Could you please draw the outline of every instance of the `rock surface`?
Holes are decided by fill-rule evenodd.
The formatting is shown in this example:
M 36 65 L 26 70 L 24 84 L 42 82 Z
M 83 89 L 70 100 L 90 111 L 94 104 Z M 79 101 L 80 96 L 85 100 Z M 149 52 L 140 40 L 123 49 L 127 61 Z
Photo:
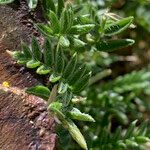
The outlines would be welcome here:
M 42 20 L 40 8 L 38 7 L 36 11 L 32 15 L 29 11 L 25 0 L 20 0 L 20 2 L 15 2 L 17 3 L 5 6 L 0 6 L 0 130 L 0 150 L 52 150 L 56 149 L 56 135 L 54 132 L 54 122 L 53 118 L 49 116 L 46 107 L 46 103 L 41 99 L 37 97 L 25 94 L 23 89 L 40 83 L 41 79 L 37 80 L 36 76 L 30 71 L 16 64 L 9 56 L 6 52 L 6 50 L 12 51 L 19 48 L 21 40 L 25 41 L 29 43 L 31 40 L 32 35 L 36 36 L 38 40 L 42 43 L 42 38 L 36 30 L 33 25 L 33 21 L 37 21 L 39 22 Z M 4 81 L 8 82 L 10 86 L 9 89 L 1 85 Z

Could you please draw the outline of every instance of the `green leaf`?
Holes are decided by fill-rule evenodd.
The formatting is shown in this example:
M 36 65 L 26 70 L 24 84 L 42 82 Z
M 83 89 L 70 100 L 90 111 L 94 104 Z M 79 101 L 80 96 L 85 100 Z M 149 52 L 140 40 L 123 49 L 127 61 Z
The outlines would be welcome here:
M 48 110 L 49 109 L 55 113 L 58 118 L 59 119 L 61 120 L 59 121 L 64 121 L 65 119 L 65 115 L 61 112 L 62 104 L 63 103 L 57 102 L 53 102 L 48 106 Z
M 14 51 L 12 52 L 11 53 L 11 54 L 13 58 L 13 59 L 18 60 L 22 58 L 25 58 L 25 56 L 22 52 L 18 51 Z
M 126 149 L 127 147 L 125 143 L 121 140 L 120 139 L 117 143 L 117 146 L 122 149 Z
M 69 31 L 70 34 L 75 34 L 77 35 L 80 34 L 78 35 L 83 34 L 90 32 L 95 26 L 94 24 L 87 24 L 85 25 L 78 25 L 72 26 L 70 30 Z
M 74 13 L 77 14 L 78 13 L 83 9 L 83 5 L 75 5 L 73 8 Z
M 21 59 L 16 62 L 21 65 L 25 65 L 26 64 L 28 60 L 25 58 L 23 59 Z
M 68 19 L 67 30 L 69 30 L 73 24 L 74 16 L 73 10 L 71 8 L 67 8 L 67 14 L 68 18 L 67 16 Z
M 137 148 L 138 148 L 138 144 L 134 141 L 126 139 L 125 142 L 126 146 Z
M 32 55 L 29 47 L 23 42 L 22 44 L 21 44 L 24 55 L 26 58 L 32 58 Z
M 36 67 L 40 66 L 41 62 L 39 61 L 33 60 L 31 60 L 27 62 L 26 65 L 27 68 L 32 68 L 30 69 L 34 68 L 38 68 Z
M 56 74 L 57 73 L 53 73 L 49 78 L 49 81 L 53 83 L 54 83 L 60 80 L 61 78 L 61 76 Z
M 60 24 L 57 16 L 53 11 L 50 11 L 49 15 L 48 13 L 48 17 L 50 21 L 50 25 L 52 30 L 54 34 L 58 34 L 60 31 Z
M 114 108 L 113 110 L 113 108 L 109 110 L 111 114 L 111 115 L 115 115 L 118 120 L 123 124 L 127 124 L 128 123 L 128 119 L 126 115 L 126 114 L 121 111 L 118 110 Z
M 81 78 L 73 85 L 71 87 L 72 91 L 76 93 L 79 93 L 80 92 L 88 85 L 90 77 L 91 77 L 91 73 L 89 73 L 85 75 Z
M 48 100 L 48 99 L 50 95 L 50 91 L 47 87 L 40 85 L 36 85 L 38 86 L 28 88 L 26 91 L 27 93 L 35 95 L 44 99 L 44 100 Z
M 65 83 L 61 82 L 58 89 L 58 93 L 61 94 L 65 93 L 67 91 L 68 85 Z
M 146 122 L 143 122 L 140 127 L 138 131 L 138 135 L 145 135 L 146 131 L 147 131 L 148 125 L 150 123 Z
M 51 36 L 53 33 L 52 29 L 47 25 L 42 24 L 40 23 L 41 24 L 36 24 L 36 26 L 42 34 L 48 37 L 52 37 Z
M 53 110 L 57 110 L 55 109 L 60 110 L 61 110 L 62 106 L 62 103 L 58 102 L 52 102 L 49 106 L 50 109 Z
M 64 9 L 61 15 L 60 19 L 61 33 L 66 33 L 67 28 L 68 24 L 68 16 L 67 11 L 68 10 Z
M 86 44 L 86 43 L 77 38 L 72 38 L 71 45 L 72 46 L 75 48 L 80 48 L 85 46 Z
M 113 138 L 116 142 L 116 139 L 118 142 L 121 138 L 122 128 L 119 126 L 116 130 L 114 134 Z
M 64 62 L 65 64 L 64 60 L 63 56 L 64 58 L 63 53 L 61 49 L 62 48 L 58 48 L 56 52 L 55 65 L 55 72 L 59 74 L 61 74 L 64 68 L 64 64 L 65 66 Z
M 56 12 L 55 4 L 54 4 L 53 0 L 43 0 L 42 3 L 43 3 L 43 7 L 46 13 L 48 14 L 50 10 L 54 12 Z
M 68 106 L 73 97 L 73 93 L 69 90 L 67 90 L 64 94 L 63 92 L 62 98 L 62 102 L 65 107 Z
M 142 136 L 138 136 L 135 138 L 137 143 L 143 144 L 149 142 L 150 140 L 148 137 Z
M 82 15 L 77 17 L 77 21 L 82 24 L 91 24 L 92 22 L 92 20 L 90 18 L 90 14 L 85 14 L 87 15 Z
M 136 120 L 132 122 L 128 128 L 128 130 L 127 130 L 125 135 L 124 138 L 124 139 L 128 139 L 132 134 L 134 131 L 136 126 L 137 120 Z
M 67 124 L 68 128 L 67 128 L 69 132 L 73 138 L 83 149 L 87 150 L 88 149 L 87 146 L 86 142 L 82 134 L 78 128 L 73 122 L 74 121 L 69 120 L 68 122 L 67 120 Z
M 72 119 L 83 121 L 95 122 L 96 121 L 92 118 L 93 117 L 88 114 L 83 113 L 79 110 L 77 108 L 73 108 L 70 112 L 69 110 L 69 117 Z
M 32 49 L 33 57 L 35 60 L 39 60 L 40 61 L 42 57 L 42 53 L 38 42 L 34 36 L 32 39 Z
M 15 0 L 0 0 L 0 4 L 8 4 L 13 2 Z
M 69 79 L 70 76 L 72 76 L 72 72 L 73 73 L 76 66 L 77 61 L 77 57 L 76 52 L 68 63 L 66 67 L 65 68 L 64 72 L 63 73 L 63 78 L 65 79 Z
M 28 5 L 30 9 L 35 9 L 37 7 L 38 1 L 39 0 L 28 0 Z
M 60 45 L 65 48 L 69 47 L 70 46 L 70 42 L 67 37 L 63 36 L 61 36 L 59 40 Z
M 51 45 L 50 41 L 47 39 L 46 39 L 44 47 L 44 53 L 43 51 L 44 58 L 44 62 L 47 66 L 52 67 L 52 66 L 54 62 L 54 52 Z
M 36 71 L 37 74 L 44 75 L 50 73 L 50 68 L 47 66 L 43 65 L 39 67 Z
M 71 102 L 74 104 L 78 104 L 85 101 L 87 99 L 85 97 L 75 96 L 71 99 Z
M 57 14 L 59 18 L 65 5 L 64 2 L 64 0 L 58 0 L 58 7 Z
M 83 64 L 81 65 L 76 67 L 75 71 L 72 75 L 68 80 L 68 84 L 71 85 L 75 84 L 83 75 L 85 72 L 86 68 L 85 64 Z
M 73 12 L 69 7 L 68 9 L 64 9 L 61 15 L 60 21 L 61 29 L 61 33 L 66 33 L 69 29 L 70 31 L 70 29 L 73 24 Z
M 23 65 L 25 65 L 29 60 L 29 59 L 25 57 L 25 56 L 22 52 L 18 51 L 14 51 L 14 52 L 7 51 L 12 57 L 12 58 L 16 60 L 18 64 Z
M 112 52 L 112 51 L 123 48 L 133 45 L 135 41 L 130 39 L 119 39 L 117 40 L 112 40 L 102 41 L 98 43 L 96 43 L 96 47 L 98 51 Z
M 129 27 L 133 21 L 134 17 L 131 16 L 131 17 L 124 18 L 114 23 L 109 25 L 109 26 L 106 27 L 104 31 L 105 35 L 110 36 L 117 34 L 123 31 Z

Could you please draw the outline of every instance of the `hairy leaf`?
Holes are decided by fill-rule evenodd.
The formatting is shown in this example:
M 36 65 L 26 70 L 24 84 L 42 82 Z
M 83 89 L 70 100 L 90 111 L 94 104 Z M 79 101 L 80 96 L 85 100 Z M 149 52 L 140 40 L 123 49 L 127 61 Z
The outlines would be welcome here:
M 68 84 L 71 85 L 75 84 L 83 75 L 85 73 L 86 67 L 83 63 L 82 65 L 81 65 L 77 67 L 76 67 L 75 71 L 71 77 L 69 79 Z
M 126 17 L 128 18 L 124 18 L 114 23 L 109 25 L 109 26 L 106 27 L 104 31 L 105 35 L 111 36 L 119 33 L 123 31 L 128 28 L 131 24 L 134 18 L 135 17 Z
M 26 65 L 27 68 L 32 68 L 30 69 L 34 68 L 38 68 L 36 67 L 40 66 L 41 62 L 36 60 L 31 60 L 27 62 Z
M 71 46 L 73 46 L 75 48 L 80 48 L 85 46 L 86 44 L 86 43 L 77 38 L 72 38 L 71 42 Z
M 91 31 L 95 26 L 94 24 L 88 24 L 84 25 L 78 25 L 72 26 L 70 30 L 69 31 L 70 34 L 74 34 L 78 35 L 87 33 Z
M 13 59 L 18 60 L 22 58 L 25 58 L 25 56 L 22 52 L 18 51 L 13 51 L 15 52 L 11 52 L 13 53 L 11 54 L 13 58 Z
M 86 15 L 79 16 L 77 19 L 78 22 L 82 24 L 91 24 L 92 22 L 90 18 L 90 14 L 86 14 Z
M 65 83 L 61 82 L 58 89 L 58 93 L 61 94 L 65 93 L 67 91 L 68 85 Z
M 14 59 L 16 60 L 18 64 L 23 65 L 24 65 L 30 60 L 26 57 L 25 56 L 22 52 L 16 51 L 13 52 L 7 51 L 13 58 Z
M 63 73 L 63 78 L 66 79 L 68 79 L 71 75 L 72 77 L 72 73 L 73 73 L 76 66 L 77 61 L 77 57 L 76 52 L 68 63 L 66 67 L 65 68 L 64 72 Z
M 67 120 L 67 125 L 68 127 L 67 128 L 69 132 L 73 138 L 83 149 L 87 150 L 87 145 L 85 140 L 82 134 L 78 128 L 73 122 L 74 121 L 69 120 L 68 122 Z
M 62 104 L 63 103 L 57 102 L 52 102 L 48 107 L 50 110 L 54 112 L 60 121 L 64 121 L 65 119 L 65 115 L 61 112 Z
M 42 3 L 43 3 L 43 7 L 46 13 L 48 14 L 50 10 L 54 12 L 56 12 L 55 4 L 54 4 L 53 0 L 43 0 Z
M 56 74 L 57 73 L 53 73 L 49 78 L 49 81 L 53 83 L 54 83 L 60 80 L 61 78 L 61 76 Z
M 49 12 L 48 17 L 50 21 L 50 25 L 52 30 L 54 34 L 56 34 L 60 32 L 60 23 L 56 14 L 52 11 L 50 11 L 50 14 Z
M 69 90 L 66 91 L 66 92 L 62 94 L 62 100 L 63 104 L 65 107 L 68 106 L 73 97 L 73 93 Z
M 58 50 L 57 48 L 56 55 L 55 62 L 56 60 L 55 65 L 55 72 L 59 74 L 61 74 L 64 68 L 64 64 L 65 66 L 64 62 L 65 64 L 64 60 L 63 56 L 64 58 L 63 53 L 60 47 Z
M 47 25 L 43 24 L 39 23 L 41 24 L 36 24 L 36 26 L 42 34 L 48 37 L 52 37 L 51 36 L 53 33 L 52 29 Z
M 69 47 L 70 46 L 70 42 L 67 37 L 63 36 L 61 36 L 59 40 L 60 45 L 65 48 Z
M 40 97 L 46 100 L 48 100 L 48 99 L 50 95 L 50 90 L 46 87 L 41 85 L 37 85 L 37 86 L 29 88 L 26 90 L 27 93 L 35 95 Z
M 39 60 L 40 62 L 42 55 L 41 50 L 38 42 L 34 36 L 32 39 L 32 49 L 33 57 L 35 60 Z
M 69 117 L 72 119 L 84 121 L 94 122 L 96 121 L 92 118 L 93 117 L 88 114 L 82 113 L 79 109 L 75 108 L 74 108 L 70 111 L 69 112 Z
M 64 2 L 64 0 L 58 0 L 58 7 L 57 14 L 59 18 L 65 5 Z
M 41 65 L 36 71 L 37 74 L 44 75 L 50 73 L 50 68 L 49 67 L 45 65 Z
M 23 52 L 26 58 L 32 58 L 32 56 L 30 48 L 23 42 L 21 45 L 22 47 Z
M 87 74 L 82 77 L 73 85 L 72 84 L 71 90 L 72 88 L 73 92 L 78 93 L 80 92 L 88 85 L 90 77 L 91 77 L 91 73 L 89 73 Z
M 46 39 L 44 47 L 43 58 L 44 56 L 44 62 L 47 66 L 52 67 L 52 66 L 54 62 L 54 52 L 51 45 L 50 41 L 47 39 Z
M 96 43 L 97 50 L 100 51 L 111 52 L 115 50 L 130 46 L 134 44 L 134 40 L 128 39 L 119 39 L 117 40 L 112 40 L 102 41 L 98 43 Z
M 61 15 L 60 21 L 61 27 L 61 33 L 65 33 L 70 29 L 73 24 L 73 11 L 70 9 L 64 9 Z

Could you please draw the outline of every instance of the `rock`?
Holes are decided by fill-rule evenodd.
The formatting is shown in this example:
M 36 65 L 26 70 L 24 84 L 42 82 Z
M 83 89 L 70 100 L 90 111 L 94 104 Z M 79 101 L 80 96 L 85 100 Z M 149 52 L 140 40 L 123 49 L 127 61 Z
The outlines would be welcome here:
M 43 78 L 38 78 L 31 70 L 27 70 L 23 67 L 16 64 L 10 57 L 6 52 L 7 49 L 11 51 L 20 49 L 20 44 L 21 40 L 30 43 L 32 35 L 36 36 L 38 40 L 42 43 L 44 38 L 40 35 L 34 27 L 33 22 L 39 21 L 44 21 L 41 15 L 41 9 L 39 5 L 37 9 L 34 13 L 30 13 L 27 6 L 26 0 L 19 0 L 21 1 L 5 6 L 0 6 L 0 127 L 1 131 L 0 136 L 0 150 L 52 150 L 56 149 L 56 135 L 54 131 L 54 119 L 48 115 L 46 103 L 41 99 L 37 97 L 30 95 L 25 94 L 24 88 L 33 86 L 38 84 L 42 82 Z M 7 88 L 1 85 L 5 81 L 9 83 L 10 87 Z

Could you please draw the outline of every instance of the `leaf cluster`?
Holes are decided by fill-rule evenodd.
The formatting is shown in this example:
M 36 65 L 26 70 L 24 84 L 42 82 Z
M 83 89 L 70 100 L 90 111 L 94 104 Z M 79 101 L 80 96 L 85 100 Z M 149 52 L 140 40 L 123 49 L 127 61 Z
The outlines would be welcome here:
M 9 52 L 12 56 L 19 64 L 24 65 L 28 68 L 33 70 L 38 74 L 48 79 L 47 86 L 43 85 L 39 85 L 27 89 L 28 93 L 36 95 L 46 100 L 48 105 L 48 110 L 53 112 L 57 119 L 58 123 L 61 123 L 63 127 L 67 129 L 73 138 L 83 149 L 87 149 L 87 143 L 76 124 L 80 121 L 96 122 L 93 129 L 92 127 L 85 132 L 89 132 L 90 139 L 96 136 L 96 139 L 89 141 L 88 145 L 92 145 L 91 142 L 96 143 L 92 148 L 104 150 L 111 149 L 127 149 L 131 147 L 140 147 L 140 145 L 148 141 L 145 124 L 143 130 L 141 126 L 138 132 L 135 131 L 135 123 L 134 121 L 124 134 L 121 132 L 125 129 L 117 128 L 114 133 L 111 133 L 110 129 L 113 119 L 117 119 L 122 125 L 127 125 L 130 120 L 127 115 L 127 110 L 134 108 L 136 104 L 132 103 L 131 101 L 135 100 L 143 90 L 147 93 L 146 89 L 149 85 L 150 81 L 150 73 L 146 70 L 136 71 L 116 79 L 106 84 L 97 84 L 95 87 L 95 83 L 107 76 L 112 72 L 108 69 L 107 69 L 97 74 L 100 70 L 96 70 L 99 66 L 108 67 L 113 62 L 117 61 L 119 57 L 112 57 L 110 58 L 108 53 L 134 44 L 134 40 L 130 39 L 117 39 L 116 36 L 132 26 L 133 18 L 132 16 L 124 18 L 116 18 L 110 13 L 104 10 L 101 14 L 99 9 L 90 1 L 78 0 L 72 5 L 61 0 L 56 1 L 50 0 L 44 0 L 41 2 L 46 22 L 44 23 L 36 23 L 35 25 L 39 31 L 44 35 L 44 44 L 42 47 L 34 36 L 30 46 L 22 42 L 22 50 L 11 53 Z M 30 3 L 30 8 L 35 8 L 37 4 L 37 0 Z M 83 104 L 82 111 L 74 106 L 81 102 Z M 84 102 L 84 96 L 87 96 L 88 101 Z M 88 114 L 93 114 L 95 121 L 90 115 Z M 91 60 L 86 60 L 93 56 Z M 86 86 L 90 83 L 90 87 Z M 98 133 L 94 132 L 98 129 Z M 75 119 L 77 123 L 74 123 Z

